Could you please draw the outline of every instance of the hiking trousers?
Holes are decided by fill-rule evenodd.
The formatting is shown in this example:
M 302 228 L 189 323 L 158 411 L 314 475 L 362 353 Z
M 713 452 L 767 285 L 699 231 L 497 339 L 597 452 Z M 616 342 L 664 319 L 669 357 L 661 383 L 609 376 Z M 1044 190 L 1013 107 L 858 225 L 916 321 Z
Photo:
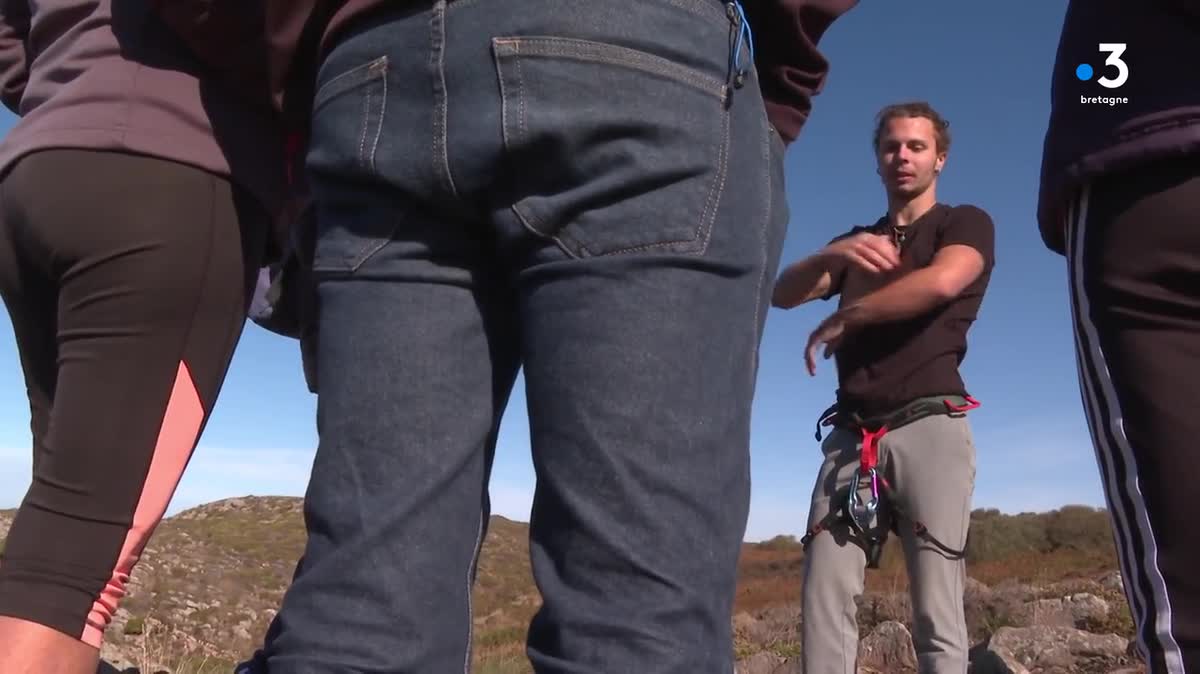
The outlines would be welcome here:
M 1200 577 L 1195 570 L 1200 543 L 1195 524 L 1195 493 L 1200 480 L 1200 181 L 1200 156 L 1156 162 L 1097 180 L 1079 191 L 1068 216 L 1068 261 L 1081 394 L 1111 521 L 1126 594 L 1136 628 L 1138 647 L 1152 672 L 1168 674 L 1200 672 Z
M 961 550 L 966 544 L 976 468 L 975 446 L 966 417 L 934 414 L 886 433 L 879 443 L 878 468 L 892 485 L 894 502 L 885 498 L 873 535 L 881 533 L 892 521 L 886 508 L 891 501 L 928 528 L 930 534 L 948 547 Z M 811 539 L 804 561 L 802 595 L 802 657 L 806 674 L 855 674 L 859 642 L 856 599 L 864 593 L 867 558 L 862 537 L 842 519 Z M 900 520 L 898 528 L 907 567 L 913 610 L 913 637 L 920 674 L 964 674 L 967 670 L 969 643 L 963 603 L 965 564 L 917 537 L 909 521 Z M 862 437 L 860 431 L 835 428 L 822 445 L 824 457 L 812 494 L 808 525 L 810 529 L 844 505 L 853 475 L 859 466 Z
M 261 209 L 225 178 L 176 162 L 118 152 L 56 149 L 29 154 L 17 162 L 0 183 L 0 291 L 12 322 L 29 400 L 33 449 L 32 482 L 16 514 L 0 559 L 0 615 L 35 622 L 99 647 L 141 553 L 167 507 L 214 404 L 244 323 L 248 299 L 269 225 Z

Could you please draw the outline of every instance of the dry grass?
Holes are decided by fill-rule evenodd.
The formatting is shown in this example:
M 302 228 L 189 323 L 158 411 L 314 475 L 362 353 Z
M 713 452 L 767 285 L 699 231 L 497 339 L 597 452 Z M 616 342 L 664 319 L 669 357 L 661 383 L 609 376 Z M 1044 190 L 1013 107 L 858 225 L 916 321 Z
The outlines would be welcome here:
M 146 553 L 110 633 L 113 653 L 121 656 L 121 664 L 137 666 L 145 674 L 164 668 L 176 674 L 228 673 L 236 662 L 253 652 L 279 603 L 305 542 L 299 499 L 290 498 L 243 498 L 208 504 L 164 521 Z M 1075 578 L 1095 577 L 1116 567 L 1104 512 L 1075 508 L 1051 513 L 1008 516 L 980 510 L 973 522 L 969 576 L 990 586 L 1030 585 L 1035 588 Z M 523 674 L 531 671 L 524 654 L 526 628 L 539 603 L 528 561 L 528 525 L 494 517 L 484 547 L 474 594 L 475 671 L 485 674 Z M 780 537 L 769 542 L 743 545 L 735 610 L 755 615 L 799 602 L 803 552 L 795 538 Z M 908 582 L 897 537 L 890 539 L 880 569 L 867 571 L 866 582 L 869 595 L 886 598 L 905 594 Z M 971 609 L 973 632 L 983 633 L 1012 622 L 1019 601 L 997 590 L 993 597 Z M 795 629 L 780 617 L 777 630 L 751 641 L 739 637 L 739 654 L 746 655 L 766 649 L 787 658 L 796 655 Z M 1132 628 L 1123 604 L 1093 630 L 1127 634 Z M 887 619 L 898 607 L 870 605 L 863 609 L 869 620 Z M 0 510 L 0 545 L 11 514 Z
M 189 635 L 177 627 L 166 625 L 150 615 L 145 620 L 139 620 L 132 633 L 128 632 L 135 642 L 123 652 L 123 669 L 102 660 L 98 674 L 126 673 L 153 674 L 160 672 L 170 672 L 174 674 L 228 674 L 238 664 L 230 659 L 193 654 L 186 645 L 190 641 Z

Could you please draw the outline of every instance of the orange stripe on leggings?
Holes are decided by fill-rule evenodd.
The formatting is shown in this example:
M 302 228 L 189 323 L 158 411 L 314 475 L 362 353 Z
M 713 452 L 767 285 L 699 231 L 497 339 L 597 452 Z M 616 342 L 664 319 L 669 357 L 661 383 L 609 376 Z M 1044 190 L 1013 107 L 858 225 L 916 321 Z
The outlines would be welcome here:
M 133 522 L 123 544 L 112 576 L 90 612 L 80 640 L 98 648 L 102 644 L 104 630 L 112 619 L 119 601 L 124 597 L 126 583 L 147 542 L 166 510 L 197 441 L 204 417 L 203 406 L 187 366 L 181 361 L 160 430 L 145 483 L 134 513 Z

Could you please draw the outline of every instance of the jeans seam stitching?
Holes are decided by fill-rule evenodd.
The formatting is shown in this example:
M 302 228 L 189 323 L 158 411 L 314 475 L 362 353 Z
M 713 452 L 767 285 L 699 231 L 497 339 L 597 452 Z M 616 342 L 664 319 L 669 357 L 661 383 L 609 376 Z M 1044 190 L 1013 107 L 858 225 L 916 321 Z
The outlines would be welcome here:
M 501 55 L 500 55 L 498 46 L 493 40 L 493 62 L 496 68 L 500 100 L 501 130 L 502 142 L 506 150 L 511 146 L 511 140 L 509 131 L 510 119 L 508 102 L 509 98 L 502 66 L 500 62 Z
M 435 7 L 431 16 L 431 39 L 434 43 L 431 58 L 434 80 L 433 85 L 436 102 L 433 119 L 434 131 L 434 148 L 435 162 L 441 163 L 436 169 L 440 179 L 445 183 L 444 187 L 452 198 L 461 201 L 461 197 L 452 174 L 448 153 L 448 98 L 445 73 L 446 35 L 446 24 L 447 4 L 445 0 L 439 0 Z
M 470 669 L 474 634 L 473 625 L 473 612 L 472 583 L 473 570 L 479 559 L 484 535 L 484 516 L 481 510 L 471 565 L 468 566 L 466 590 L 467 608 L 467 644 L 463 670 L 464 674 L 470 674 Z
M 516 59 L 517 79 L 517 95 L 519 106 L 519 114 L 518 118 L 520 127 L 520 132 L 522 137 L 526 136 L 528 132 L 527 127 L 526 98 L 524 95 L 524 84 L 522 62 L 520 58 Z M 518 45 L 514 45 L 514 55 L 519 56 L 521 52 Z
M 701 73 L 690 67 L 644 51 L 600 41 L 551 37 L 516 37 L 498 39 L 500 44 L 510 47 L 515 55 L 522 54 L 536 56 L 553 57 L 600 63 L 639 70 L 659 75 L 705 92 L 724 102 L 727 92 L 725 84 L 716 78 Z
M 358 160 L 360 165 L 366 166 L 366 140 L 368 133 L 370 121 L 370 115 L 372 92 L 370 87 L 367 87 L 364 92 L 362 108 L 362 117 L 360 133 L 360 140 Z
M 385 74 L 389 63 L 389 58 L 385 55 L 354 67 L 334 77 L 320 86 L 313 98 L 312 108 L 314 112 L 322 107 L 333 99 L 355 88 L 369 83 L 382 75 L 371 70 L 382 67 Z M 335 87 L 345 80 L 361 76 L 361 81 L 353 82 L 342 88 Z
M 707 2 L 699 2 L 696 0 L 664 0 L 667 4 L 693 13 L 706 18 L 710 18 L 715 21 L 728 22 L 728 17 L 724 11 L 717 10 L 715 6 Z
M 759 324 L 762 304 L 761 295 L 767 272 L 767 267 L 769 255 L 767 250 L 768 244 L 768 235 L 772 214 L 772 203 L 774 196 L 772 181 L 771 144 L 772 140 L 769 131 L 764 136 L 762 147 L 764 163 L 764 184 L 766 188 L 765 210 L 759 232 L 760 237 L 761 265 L 754 296 L 754 319 L 753 326 L 755 333 L 759 332 Z M 756 347 L 753 351 L 751 372 L 756 374 L 760 359 L 760 349 Z
M 691 13 L 703 18 L 712 20 L 716 22 L 728 22 L 728 17 L 724 11 L 718 9 L 706 0 L 661 0 L 666 4 Z M 447 4 L 448 11 L 464 8 L 477 4 L 480 0 L 450 0 Z
M 383 126 L 385 122 L 388 93 L 388 82 L 386 66 L 381 81 L 382 89 L 380 103 L 380 108 L 378 114 L 378 120 L 368 160 L 368 166 L 372 171 L 376 171 L 376 159 L 377 151 L 382 135 Z

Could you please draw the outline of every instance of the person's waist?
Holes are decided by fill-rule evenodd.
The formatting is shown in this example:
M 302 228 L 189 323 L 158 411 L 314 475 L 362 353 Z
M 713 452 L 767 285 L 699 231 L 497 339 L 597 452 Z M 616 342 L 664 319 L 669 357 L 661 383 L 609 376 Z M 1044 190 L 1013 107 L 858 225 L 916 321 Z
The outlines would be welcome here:
M 1049 130 L 1043 159 L 1036 212 L 1039 229 L 1044 243 L 1053 251 L 1065 254 L 1063 223 L 1067 199 L 1081 185 L 1094 179 L 1149 165 L 1178 160 L 1195 163 L 1200 154 L 1200 98 L 1196 106 L 1176 108 L 1143 119 L 1120 130 L 1110 125 L 1088 125 L 1087 120 L 1065 119 L 1055 122 Z
M 1085 118 L 1081 115 L 1063 116 L 1054 122 L 1048 132 L 1044 172 L 1047 179 L 1084 179 L 1109 172 L 1133 161 L 1143 161 L 1200 153 L 1200 94 L 1194 104 L 1155 111 L 1129 119 L 1120 124 Z
M 338 0 L 336 8 L 329 17 L 322 32 L 317 49 L 318 63 L 326 56 L 335 44 L 362 29 L 385 20 L 387 16 L 403 15 L 431 7 L 434 0 Z M 685 6 L 689 1 L 698 5 L 711 5 L 718 14 L 726 14 L 730 0 L 686 0 L 682 5 L 676 0 L 656 0 L 678 6 Z M 465 0 L 447 0 L 447 5 L 454 5 Z M 745 4 L 748 0 L 737 0 Z
M 270 117 L 245 107 L 232 100 L 202 101 L 184 96 L 182 100 L 162 100 L 144 92 L 114 92 L 110 95 L 92 95 L 81 89 L 54 95 L 21 118 L 0 144 L 0 153 L 7 162 L 30 152 L 51 147 L 73 147 L 120 150 L 143 153 L 195 165 L 245 184 L 273 211 L 282 195 L 284 171 L 281 132 Z
M 840 398 L 830 410 L 832 425 L 840 427 L 896 428 L 917 419 L 934 414 L 952 414 L 964 412 L 978 404 L 969 394 L 958 392 L 922 395 L 898 402 L 894 401 L 888 403 L 848 400 Z

